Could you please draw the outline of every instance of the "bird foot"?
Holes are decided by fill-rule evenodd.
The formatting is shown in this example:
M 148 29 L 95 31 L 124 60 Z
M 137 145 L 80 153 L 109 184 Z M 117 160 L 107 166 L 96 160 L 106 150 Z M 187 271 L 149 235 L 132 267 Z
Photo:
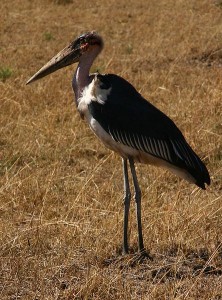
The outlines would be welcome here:
M 135 254 L 136 253 L 132 250 L 134 249 L 127 250 L 129 249 L 125 249 L 123 248 L 122 252 L 122 256 L 125 256 L 134 254 L 135 257 L 136 255 L 136 258 L 142 260 L 146 259 L 153 260 L 152 256 L 148 253 L 150 252 L 147 252 L 145 248 L 139 250 L 137 254 Z
M 142 251 L 141 251 L 138 253 L 127 255 L 129 256 L 128 263 L 129 266 L 134 267 L 139 264 L 144 263 L 148 263 L 148 261 L 152 261 L 153 259 L 147 252 L 145 249 Z M 128 257 L 126 256 L 125 256 L 126 258 Z
M 137 260 L 140 262 L 145 261 L 143 260 L 147 260 L 147 259 L 152 261 L 153 259 L 153 257 L 144 249 L 140 250 L 139 251 L 139 252 L 136 256 Z
M 153 261 L 153 257 L 144 249 L 141 250 L 137 253 L 122 251 L 122 258 L 126 260 L 128 260 L 129 265 L 134 266 L 138 263 L 140 263 L 139 264 L 149 260 L 149 261 Z

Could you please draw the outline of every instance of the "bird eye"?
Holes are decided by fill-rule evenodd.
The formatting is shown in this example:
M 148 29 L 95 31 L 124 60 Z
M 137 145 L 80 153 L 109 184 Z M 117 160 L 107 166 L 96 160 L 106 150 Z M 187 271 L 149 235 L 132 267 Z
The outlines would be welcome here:
M 80 48 L 82 51 L 86 51 L 88 49 L 89 45 L 88 43 L 84 41 L 84 42 L 81 43 Z

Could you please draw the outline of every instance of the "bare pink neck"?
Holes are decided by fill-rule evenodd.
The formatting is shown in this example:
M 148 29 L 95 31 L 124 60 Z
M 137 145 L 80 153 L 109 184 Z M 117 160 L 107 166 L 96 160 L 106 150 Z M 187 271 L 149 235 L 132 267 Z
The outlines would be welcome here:
M 83 90 L 88 84 L 89 86 L 90 81 L 91 81 L 89 73 L 93 62 L 101 50 L 97 47 L 94 47 L 89 53 L 89 51 L 81 56 L 75 73 L 73 79 L 72 84 L 75 95 L 75 99 L 77 106 Z

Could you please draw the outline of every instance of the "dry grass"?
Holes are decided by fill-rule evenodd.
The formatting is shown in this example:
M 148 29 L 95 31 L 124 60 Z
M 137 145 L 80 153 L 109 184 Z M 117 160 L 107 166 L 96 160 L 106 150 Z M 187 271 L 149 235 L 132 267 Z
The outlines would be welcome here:
M 221 1 L 174 1 L 170 0 L 130 1 L 106 1 L 1 0 L 1 22 L 0 67 L 4 72 L 0 81 L 0 201 L 1 263 L 0 280 L 1 286 L 0 299 L 184 299 L 222 299 L 222 208 L 221 204 L 222 178 L 222 122 L 222 70 L 222 16 Z M 122 241 L 122 188 L 121 165 L 119 157 L 105 149 L 79 117 L 74 105 L 70 81 L 72 77 L 73 67 L 62 70 L 30 86 L 25 86 L 25 81 L 59 50 L 80 33 L 95 29 L 105 38 L 105 49 L 94 65 L 94 70 L 98 69 L 102 72 L 117 73 L 132 82 L 142 94 L 175 120 L 192 146 L 204 159 L 211 173 L 212 184 L 206 191 L 202 191 L 162 170 L 147 166 L 137 166 L 143 194 L 143 219 L 145 244 L 155 260 L 137 263 L 132 255 L 123 257 L 119 254 Z M 134 212 L 132 208 L 130 224 L 130 237 L 132 252 L 136 251 L 137 238 Z

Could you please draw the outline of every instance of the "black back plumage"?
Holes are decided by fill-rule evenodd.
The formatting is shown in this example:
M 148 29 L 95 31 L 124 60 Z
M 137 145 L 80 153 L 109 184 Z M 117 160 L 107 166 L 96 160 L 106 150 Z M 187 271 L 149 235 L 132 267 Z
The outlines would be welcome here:
M 111 91 L 106 101 L 102 104 L 92 100 L 89 105 L 89 110 L 92 115 L 99 123 L 102 127 L 115 141 L 134 148 L 141 151 L 145 152 L 162 159 L 173 165 L 186 170 L 196 179 L 196 184 L 203 189 L 205 188 L 205 183 L 210 184 L 209 174 L 204 164 L 187 143 L 181 132 L 172 120 L 150 103 L 141 96 L 131 84 L 124 79 L 116 75 L 111 74 L 101 75 L 97 75 L 100 82 L 100 88 L 108 90 L 111 86 Z

